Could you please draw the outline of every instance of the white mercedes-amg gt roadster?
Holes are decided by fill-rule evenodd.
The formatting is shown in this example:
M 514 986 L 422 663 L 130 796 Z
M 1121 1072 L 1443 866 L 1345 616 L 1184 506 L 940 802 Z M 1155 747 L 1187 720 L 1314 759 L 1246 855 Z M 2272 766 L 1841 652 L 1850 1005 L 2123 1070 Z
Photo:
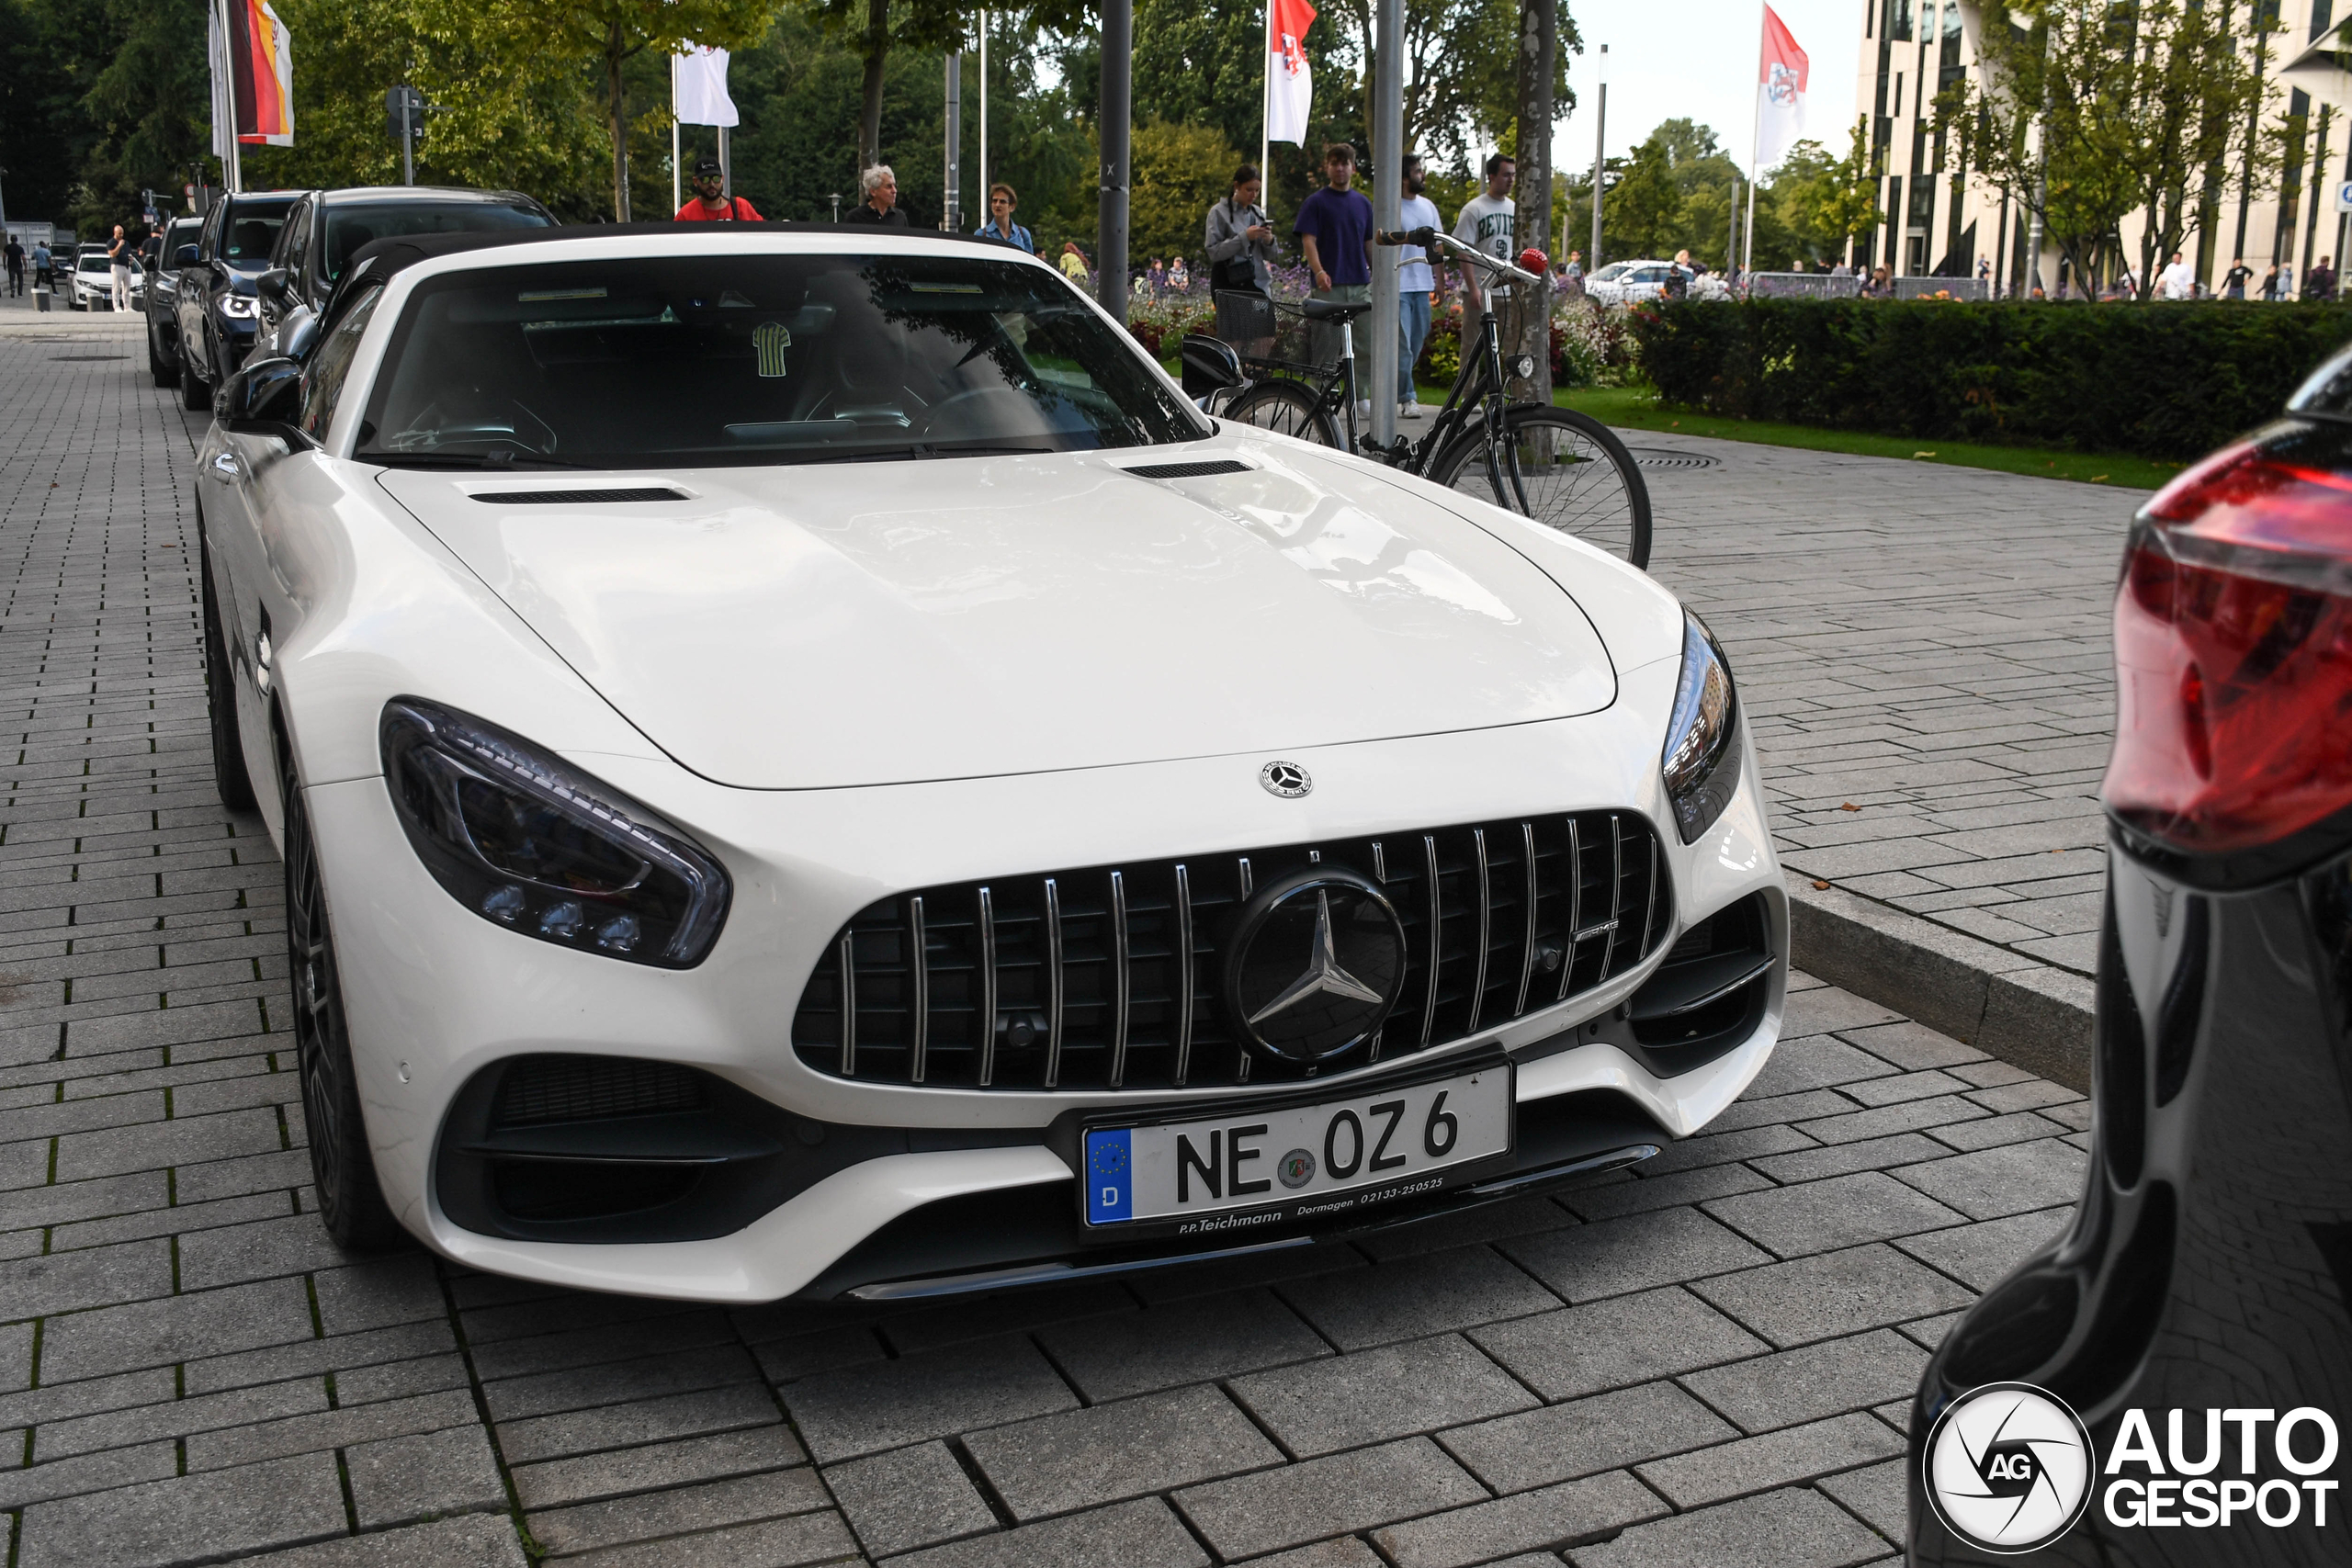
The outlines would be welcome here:
M 1788 915 L 1733 676 L 1709 631 L 1646 575 L 1567 536 L 1373 463 L 1204 415 L 1108 316 L 1039 260 L 978 242 L 813 226 L 666 226 L 384 241 L 362 253 L 326 310 L 226 385 L 196 479 L 213 748 L 223 801 L 259 811 L 284 855 L 294 1015 L 322 1222 L 349 1246 L 413 1236 L 467 1266 L 585 1288 L 720 1302 L 927 1295 L 1275 1247 L 1464 1209 L 1637 1162 L 1721 1112 L 1764 1064 L 1785 1004 Z

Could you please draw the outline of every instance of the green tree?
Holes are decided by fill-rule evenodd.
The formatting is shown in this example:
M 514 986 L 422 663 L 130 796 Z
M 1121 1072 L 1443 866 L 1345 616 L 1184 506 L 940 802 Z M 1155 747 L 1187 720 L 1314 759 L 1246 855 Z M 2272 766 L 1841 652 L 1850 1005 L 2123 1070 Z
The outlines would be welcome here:
M 74 221 L 86 237 L 119 221 L 138 231 L 139 192 L 143 188 L 175 189 L 182 181 L 173 176 L 199 164 L 209 145 L 209 78 L 205 50 L 205 11 L 200 0 L 106 0 L 96 37 L 83 46 L 100 50 L 81 107 L 95 133 L 83 150 L 77 188 L 72 194 Z
M 1850 130 L 1849 152 L 1842 158 L 1832 158 L 1821 144 L 1807 139 L 1792 149 L 1767 188 L 1781 223 L 1813 262 L 1843 262 L 1849 241 L 1868 233 L 1879 220 L 1876 181 L 1871 173 L 1861 119 Z
M 1130 189 L 1131 254 L 1137 257 L 1185 255 L 1202 259 L 1206 212 L 1229 191 L 1229 175 L 1241 155 L 1213 128 L 1156 122 L 1136 127 L 1132 134 Z

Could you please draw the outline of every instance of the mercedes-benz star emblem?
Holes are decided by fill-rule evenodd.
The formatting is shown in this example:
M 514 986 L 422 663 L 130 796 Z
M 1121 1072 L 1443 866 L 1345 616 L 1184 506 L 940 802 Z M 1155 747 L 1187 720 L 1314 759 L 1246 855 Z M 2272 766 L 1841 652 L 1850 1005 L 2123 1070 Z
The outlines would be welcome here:
M 1271 793 L 1283 798 L 1300 798 L 1309 794 L 1313 786 L 1311 777 L 1302 766 L 1290 761 L 1277 761 L 1267 763 L 1261 768 L 1259 775 L 1261 785 Z
M 1230 1015 L 1249 1042 L 1274 1056 L 1298 1063 L 1318 1062 L 1351 1049 L 1374 1034 L 1396 1002 L 1404 984 L 1405 937 L 1400 920 L 1378 886 L 1344 868 L 1317 866 L 1270 883 L 1244 908 L 1227 947 L 1226 998 Z

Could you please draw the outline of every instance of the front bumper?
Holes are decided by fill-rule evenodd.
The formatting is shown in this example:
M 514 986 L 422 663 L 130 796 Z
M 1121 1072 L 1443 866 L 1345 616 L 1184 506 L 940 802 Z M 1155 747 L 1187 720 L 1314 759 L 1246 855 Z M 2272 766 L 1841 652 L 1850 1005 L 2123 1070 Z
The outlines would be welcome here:
M 1076 1221 L 1072 1165 L 1054 1145 L 1056 1119 L 1101 1108 L 1182 1107 L 1204 1114 L 1249 1090 L 1091 1092 L 953 1090 L 843 1079 L 813 1071 L 794 1055 L 789 1031 L 802 988 L 845 921 L 877 898 L 904 888 L 1067 866 L 1331 840 L 1534 811 L 1632 809 L 1662 827 L 1679 928 L 1752 897 L 1777 962 L 1740 1038 L 1690 1070 L 1660 1077 L 1617 1015 L 1667 953 L 1576 998 L 1409 1058 L 1411 1066 L 1504 1051 L 1518 1059 L 1517 1091 L 1528 1149 L 1559 1156 L 1509 1179 L 1566 1177 L 1570 1168 L 1694 1131 L 1724 1108 L 1760 1067 L 1778 1032 L 1785 982 L 1786 914 L 1749 750 L 1734 805 L 1696 845 L 1679 845 L 1657 773 L 1657 739 L 1639 715 L 1664 711 L 1677 671 L 1671 661 L 1630 672 L 1611 709 L 1551 724 L 1301 751 L 1317 786 L 1306 800 L 1277 800 L 1257 784 L 1258 758 L 1213 758 L 1072 773 L 839 791 L 752 792 L 715 786 L 665 762 L 606 755 L 573 759 L 683 824 L 726 863 L 736 885 L 729 921 L 710 958 L 688 972 L 663 971 L 554 948 L 491 925 L 458 905 L 426 874 L 402 834 L 379 776 L 319 785 L 309 792 L 342 960 L 356 1065 L 382 1185 L 401 1221 L 444 1256 L 492 1271 L 606 1291 L 737 1303 L 894 1287 L 945 1288 L 1155 1260 L 1059 1246 L 1057 1214 Z M 572 1243 L 485 1234 L 454 1220 L 435 1177 L 452 1108 L 483 1068 L 532 1053 L 621 1057 L 691 1066 L 782 1113 L 803 1144 L 874 1151 L 854 1162 L 804 1161 L 812 1179 L 739 1229 L 709 1239 Z M 1340 1096 L 1387 1068 L 1319 1079 L 1317 1093 Z

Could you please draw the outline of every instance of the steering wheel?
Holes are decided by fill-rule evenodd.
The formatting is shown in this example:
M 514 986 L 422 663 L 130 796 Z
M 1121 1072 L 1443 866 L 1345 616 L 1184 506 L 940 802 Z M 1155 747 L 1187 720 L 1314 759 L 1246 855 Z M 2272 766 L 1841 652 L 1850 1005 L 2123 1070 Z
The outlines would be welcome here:
M 1010 387 L 992 386 L 972 389 L 952 395 L 932 408 L 922 431 L 925 437 L 976 438 L 1046 434 L 1047 428 L 1031 397 Z M 951 414 L 961 408 L 987 422 L 984 428 L 954 429 L 942 427 L 952 423 Z M 1012 419 L 1008 422 L 989 420 L 988 409 L 1001 405 Z

